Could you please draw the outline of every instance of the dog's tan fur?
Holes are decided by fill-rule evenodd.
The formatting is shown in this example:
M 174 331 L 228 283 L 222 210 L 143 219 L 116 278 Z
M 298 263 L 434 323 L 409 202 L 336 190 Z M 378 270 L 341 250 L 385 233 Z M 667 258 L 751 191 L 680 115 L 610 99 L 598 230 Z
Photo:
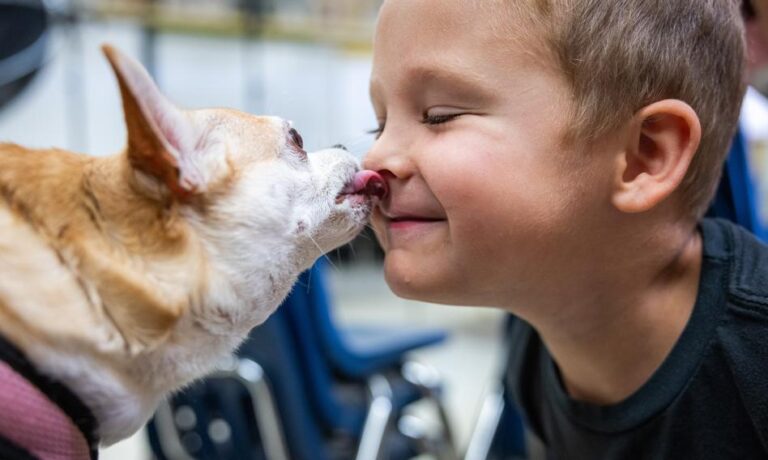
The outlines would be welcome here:
M 214 243 L 217 231 L 226 236 L 229 215 L 218 208 L 221 201 L 242 192 L 244 173 L 275 162 L 286 143 L 274 120 L 223 109 L 168 113 L 161 98 L 142 94 L 155 91 L 134 64 L 109 47 L 104 50 L 119 79 L 128 131 L 127 150 L 111 157 L 91 157 L 55 149 L 32 151 L 16 145 L 0 143 L 0 333 L 24 351 L 45 372 L 71 386 L 95 412 L 103 438 L 108 444 L 135 431 L 149 414 L 159 398 L 210 369 L 214 360 L 237 345 L 252 327 L 265 319 L 286 294 L 297 274 L 320 255 L 304 248 L 275 248 L 281 252 L 263 276 L 257 271 L 237 283 L 238 266 L 229 266 Z M 183 143 L 163 123 L 174 123 L 173 116 L 202 128 L 192 149 L 206 153 L 213 148 L 199 143 L 222 142 L 221 154 L 192 160 L 206 163 L 194 169 L 168 146 Z M 333 246 L 345 242 L 361 227 L 364 219 L 358 219 L 333 239 Z M 256 299 L 244 293 L 251 279 L 269 280 Z M 297 239 L 308 223 L 299 221 Z M 155 103 L 159 105 L 157 117 L 151 115 Z
M 126 156 L 91 158 L 56 150 L 29 152 L 15 146 L 4 146 L 0 162 L 0 190 L 4 199 L 0 204 L 1 225 L 0 230 L 0 277 L 9 285 L 3 300 L 19 315 L 24 331 L 0 329 L 17 341 L 49 341 L 55 346 L 61 339 L 68 344 L 81 341 L 88 346 L 105 343 L 102 337 L 83 336 L 99 331 L 110 337 L 109 342 L 141 347 L 162 338 L 182 313 L 186 300 L 181 294 L 190 290 L 190 286 L 204 287 L 201 270 L 193 270 L 203 262 L 198 245 L 175 213 L 174 204 L 163 205 L 136 192 L 132 169 L 125 160 Z M 171 280 L 173 289 L 162 290 L 162 283 L 152 283 L 146 276 L 146 272 L 156 272 L 151 267 L 159 264 L 166 271 L 184 275 Z M 98 292 L 98 301 L 91 293 Z M 58 320 L 50 321 L 53 313 Z

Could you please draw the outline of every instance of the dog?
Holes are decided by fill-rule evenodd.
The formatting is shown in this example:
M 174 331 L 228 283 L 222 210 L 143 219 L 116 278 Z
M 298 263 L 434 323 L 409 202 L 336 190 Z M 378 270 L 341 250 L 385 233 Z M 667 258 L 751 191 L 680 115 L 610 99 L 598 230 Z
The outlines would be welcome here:
M 0 144 L 0 336 L 38 379 L 51 383 L 60 394 L 73 395 L 93 417 L 90 424 L 75 423 L 84 434 L 92 455 L 96 441 L 108 446 L 133 434 L 146 422 L 163 397 L 209 372 L 244 340 L 251 329 L 266 320 L 288 294 L 298 275 L 327 251 L 349 242 L 366 224 L 373 204 L 386 193 L 386 185 L 379 174 L 360 170 L 356 159 L 340 147 L 307 154 L 297 131 L 281 118 L 256 116 L 227 109 L 181 110 L 166 99 L 140 64 L 107 44 L 101 47 L 118 79 L 128 134 L 127 146 L 122 153 L 108 157 L 93 157 L 55 149 L 32 151 L 13 144 Z M 0 398 L 0 420 L 5 413 Z

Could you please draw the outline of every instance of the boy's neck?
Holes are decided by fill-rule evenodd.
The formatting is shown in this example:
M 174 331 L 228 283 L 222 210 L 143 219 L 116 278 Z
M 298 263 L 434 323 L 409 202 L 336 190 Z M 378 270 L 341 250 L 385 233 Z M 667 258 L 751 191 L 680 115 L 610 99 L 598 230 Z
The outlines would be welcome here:
M 558 366 L 566 390 L 574 399 L 604 405 L 614 404 L 625 399 L 644 385 L 666 358 L 681 335 L 692 313 L 697 296 L 702 260 L 703 246 L 700 234 L 694 231 L 684 240 L 675 256 L 655 266 L 647 265 L 641 270 L 629 270 L 633 278 L 627 283 L 615 283 L 616 289 L 606 289 L 601 297 L 591 299 L 592 304 L 577 306 L 567 318 L 563 317 L 549 324 L 545 321 L 535 325 Z

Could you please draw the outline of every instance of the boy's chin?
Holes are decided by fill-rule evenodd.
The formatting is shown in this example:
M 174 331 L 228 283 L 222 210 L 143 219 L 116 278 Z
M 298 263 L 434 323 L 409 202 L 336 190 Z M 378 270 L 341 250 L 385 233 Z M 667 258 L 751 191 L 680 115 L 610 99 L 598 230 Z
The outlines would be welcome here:
M 443 281 L 439 273 L 425 267 L 421 267 L 414 264 L 396 260 L 388 254 L 385 259 L 384 274 L 387 284 L 394 294 L 403 299 L 426 302 L 452 305 L 461 304 L 461 300 L 453 292 L 451 284 Z
M 384 277 L 391 291 L 399 297 L 411 300 L 427 300 L 424 298 L 428 295 L 428 291 L 425 287 L 425 274 L 412 264 L 397 255 L 390 252 L 385 256 L 384 271 Z

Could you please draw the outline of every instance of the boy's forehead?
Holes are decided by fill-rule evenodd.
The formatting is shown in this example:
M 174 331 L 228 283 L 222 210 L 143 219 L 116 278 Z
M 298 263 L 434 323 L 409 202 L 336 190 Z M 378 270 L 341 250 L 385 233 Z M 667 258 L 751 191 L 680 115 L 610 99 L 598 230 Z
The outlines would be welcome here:
M 499 0 L 386 0 L 382 7 L 374 41 L 374 66 L 372 86 L 377 86 L 377 80 L 391 80 L 394 74 L 403 79 L 425 79 L 456 75 L 463 75 L 465 80 L 480 80 L 484 76 L 522 65 L 539 52 L 530 31 L 523 31 L 524 24 L 514 19 L 512 12 L 503 6 L 506 2 Z
M 477 32 L 481 33 L 485 31 L 497 31 L 502 24 L 504 15 L 500 14 L 502 9 L 499 0 L 385 0 L 380 11 L 378 33 L 392 31 L 406 32 L 410 35 L 415 32 L 440 33 L 473 29 Z

